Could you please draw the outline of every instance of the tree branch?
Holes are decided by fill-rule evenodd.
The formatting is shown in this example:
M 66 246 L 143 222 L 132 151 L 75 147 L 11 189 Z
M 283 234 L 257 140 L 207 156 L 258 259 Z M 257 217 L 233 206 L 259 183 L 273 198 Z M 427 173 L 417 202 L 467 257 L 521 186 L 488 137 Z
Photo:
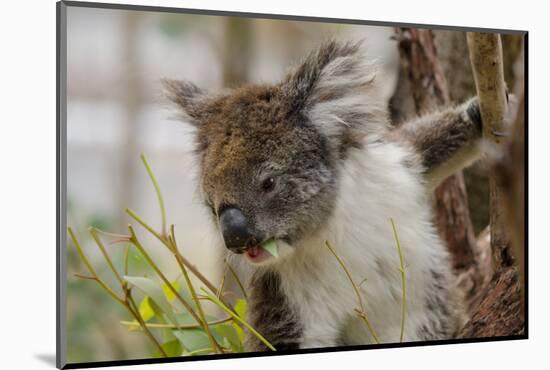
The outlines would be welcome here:
M 500 35 L 489 33 L 476 33 L 468 32 L 467 39 L 476 88 L 479 99 L 480 111 L 483 124 L 483 138 L 494 145 L 496 151 L 502 151 L 502 146 L 505 136 L 503 125 L 504 117 L 507 107 L 506 89 L 505 85 L 501 42 Z M 509 240 L 503 218 L 503 212 L 500 200 L 501 188 L 496 184 L 494 169 L 490 174 L 490 209 L 491 243 L 495 271 L 503 267 L 512 266 L 512 259 L 509 249 Z
M 401 119 L 411 113 L 418 115 L 450 103 L 449 92 L 442 65 L 438 58 L 432 30 L 408 28 L 397 28 L 396 33 L 401 63 L 401 72 L 404 76 L 400 82 L 408 82 L 407 86 L 410 91 L 403 91 L 402 86 L 398 87 L 392 99 L 392 103 L 402 103 L 412 95 L 413 104 L 405 104 L 399 107 L 393 105 L 393 115 Z M 479 269 L 477 246 L 468 206 L 468 199 L 462 171 L 447 178 L 436 188 L 434 197 L 435 219 L 439 234 L 452 255 L 453 269 L 459 276 L 467 298 L 471 298 L 480 291 L 483 284 L 491 278 L 484 275 L 485 270 Z M 404 106 L 414 106 L 414 112 L 404 112 Z

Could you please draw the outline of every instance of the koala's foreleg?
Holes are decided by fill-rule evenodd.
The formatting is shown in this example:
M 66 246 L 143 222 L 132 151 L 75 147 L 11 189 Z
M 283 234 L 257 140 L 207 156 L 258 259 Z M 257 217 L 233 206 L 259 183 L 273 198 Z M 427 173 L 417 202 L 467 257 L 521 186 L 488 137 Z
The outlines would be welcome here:
M 281 289 L 280 277 L 278 273 L 269 271 L 257 271 L 253 277 L 251 282 L 248 312 L 249 314 L 248 319 L 253 328 L 263 336 L 279 351 L 300 348 L 303 340 L 303 328 L 295 310 L 291 306 Z M 269 348 L 253 333 L 249 332 L 245 343 L 247 351 L 269 351 Z
M 420 160 L 429 189 L 433 189 L 444 179 L 448 176 L 468 165 L 479 157 L 481 152 L 482 122 L 477 98 L 473 98 L 464 104 L 425 115 L 417 119 L 404 123 L 391 134 L 412 145 Z

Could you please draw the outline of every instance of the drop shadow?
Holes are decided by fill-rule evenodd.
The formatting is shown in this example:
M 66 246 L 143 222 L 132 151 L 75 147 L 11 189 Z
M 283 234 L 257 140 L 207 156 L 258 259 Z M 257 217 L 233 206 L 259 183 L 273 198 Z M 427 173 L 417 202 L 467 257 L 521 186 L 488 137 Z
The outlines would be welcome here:
M 42 362 L 55 368 L 56 366 L 56 356 L 55 354 L 47 353 L 46 354 L 42 353 L 43 354 L 34 354 L 34 357 Z

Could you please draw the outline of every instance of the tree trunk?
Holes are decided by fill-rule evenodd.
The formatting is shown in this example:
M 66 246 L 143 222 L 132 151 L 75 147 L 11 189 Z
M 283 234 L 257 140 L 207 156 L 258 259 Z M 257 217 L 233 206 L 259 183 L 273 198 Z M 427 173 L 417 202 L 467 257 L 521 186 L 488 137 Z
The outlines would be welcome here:
M 390 109 L 393 117 L 401 120 L 412 112 L 403 112 L 407 96 L 412 96 L 414 111 L 417 115 L 450 104 L 450 97 L 442 66 L 438 59 L 432 30 L 397 28 L 396 32 L 401 62 L 401 68 L 400 85 L 390 103 Z M 468 299 L 473 298 L 487 280 L 485 271 L 480 270 L 478 260 L 481 254 L 478 250 L 469 214 L 467 194 L 465 188 L 463 174 L 459 172 L 445 180 L 435 191 L 435 221 L 441 238 L 446 242 L 447 246 L 453 257 L 453 266 L 455 271 L 459 276 L 459 282 Z M 409 93 L 406 92 L 407 84 L 410 89 Z
M 508 229 L 511 243 L 511 247 L 510 251 L 513 255 L 515 260 L 520 278 L 522 304 L 524 300 L 524 293 L 523 289 L 525 280 L 524 271 L 525 258 L 524 257 L 526 245 L 525 244 L 525 124 L 524 120 L 525 116 L 524 98 L 522 97 L 513 129 L 512 134 L 513 139 L 504 152 L 504 154 L 494 165 L 494 169 L 496 184 L 501 190 L 501 198 L 506 224 L 510 226 Z
M 501 151 L 505 135 L 503 125 L 504 117 L 507 107 L 506 91 L 504 79 L 504 72 L 502 54 L 502 46 L 500 36 L 496 34 L 468 33 L 467 37 L 476 86 L 480 104 L 480 109 L 483 125 L 483 137 L 494 146 L 495 150 Z M 491 236 L 491 246 L 493 253 L 493 259 L 495 270 L 512 265 L 511 255 L 509 251 L 509 243 L 503 216 L 503 212 L 500 200 L 500 189 L 495 180 L 495 173 L 490 173 L 489 183 L 490 191 L 490 214 Z
M 464 56 L 468 54 L 468 49 L 465 32 L 450 31 L 444 30 L 434 30 L 434 38 L 437 49 L 439 59 L 443 67 L 444 72 L 449 88 L 449 93 L 451 101 L 459 103 L 465 101 L 476 94 L 475 84 L 469 59 Z M 483 161 L 478 161 L 473 165 L 463 170 L 465 184 L 468 196 L 468 201 L 471 221 L 476 235 L 484 230 L 489 223 L 489 189 L 487 167 Z M 486 275 L 490 278 L 490 274 Z
M 461 331 L 458 336 L 460 338 L 473 338 L 520 335 L 525 333 L 525 329 L 523 316 L 521 313 L 521 304 L 518 298 L 520 289 L 520 285 L 515 268 L 511 267 L 507 267 L 496 272 L 491 282 L 484 290 L 481 295 L 483 298 L 472 314 L 470 320 Z
M 523 113 L 521 109 L 516 120 L 516 130 L 512 138 L 513 142 L 509 145 L 505 140 L 509 134 L 503 126 L 507 103 L 505 92 L 504 74 L 501 39 L 498 34 L 467 33 L 468 44 L 480 106 L 485 140 L 491 143 L 495 152 L 502 153 L 503 157 L 490 167 L 490 198 L 491 246 L 495 271 L 491 284 L 484 290 L 480 304 L 473 312 L 470 321 L 462 331 L 459 337 L 480 337 L 525 334 L 523 301 L 520 293 L 523 286 L 523 275 L 519 280 L 509 240 L 508 230 L 512 232 L 516 246 L 516 260 L 521 260 L 520 273 L 523 267 L 524 219 L 524 177 L 523 156 L 524 150 Z

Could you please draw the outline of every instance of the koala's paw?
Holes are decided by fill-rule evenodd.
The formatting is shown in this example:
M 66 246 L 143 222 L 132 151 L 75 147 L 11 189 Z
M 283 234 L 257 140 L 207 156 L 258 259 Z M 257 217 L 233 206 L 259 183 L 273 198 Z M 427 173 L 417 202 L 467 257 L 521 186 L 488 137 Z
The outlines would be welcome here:
M 482 122 L 479 104 L 479 100 L 477 96 L 473 98 L 468 102 L 468 105 L 466 110 L 468 117 L 472 123 L 474 123 L 481 133 L 482 129 Z
M 519 103 L 517 98 L 514 94 L 510 94 L 506 90 L 507 109 L 504 115 L 504 119 L 502 127 L 502 130 L 492 132 L 493 135 L 499 137 L 507 137 L 512 127 L 516 117 Z M 474 96 L 469 102 L 466 110 L 468 117 L 481 131 L 483 127 L 479 104 L 479 98 Z

